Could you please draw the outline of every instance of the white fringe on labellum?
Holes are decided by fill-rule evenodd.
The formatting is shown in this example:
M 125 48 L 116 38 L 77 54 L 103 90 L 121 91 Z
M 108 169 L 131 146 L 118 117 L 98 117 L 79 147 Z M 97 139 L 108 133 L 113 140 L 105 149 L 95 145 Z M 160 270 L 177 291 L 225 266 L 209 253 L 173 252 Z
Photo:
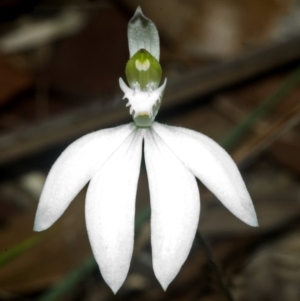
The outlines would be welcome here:
M 167 79 L 165 79 L 164 83 L 158 88 L 152 91 L 140 91 L 134 90 L 128 87 L 125 83 L 122 78 L 119 78 L 120 89 L 124 92 L 123 100 L 125 98 L 129 99 L 126 106 L 130 106 L 130 114 L 134 114 L 134 118 L 140 115 L 147 115 L 151 118 L 156 116 L 157 112 L 153 112 L 153 109 L 157 103 L 160 103 L 167 83 Z

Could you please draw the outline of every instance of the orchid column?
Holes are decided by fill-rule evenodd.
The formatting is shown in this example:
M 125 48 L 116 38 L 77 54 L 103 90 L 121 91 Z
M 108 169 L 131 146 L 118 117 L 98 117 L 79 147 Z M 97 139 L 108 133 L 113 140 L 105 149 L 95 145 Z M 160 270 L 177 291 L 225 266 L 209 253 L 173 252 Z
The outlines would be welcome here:
M 49 173 L 41 196 L 36 215 L 34 230 L 39 231 L 47 229 L 61 216 L 78 192 L 90 181 L 86 198 L 86 220 L 88 233 L 94 255 L 104 279 L 114 292 L 117 292 L 127 276 L 133 251 L 135 202 L 142 152 L 142 146 L 144 141 L 144 153 L 148 177 L 151 203 L 151 238 L 154 273 L 165 290 L 175 277 L 189 254 L 198 226 L 200 211 L 200 199 L 195 176 L 236 216 L 251 226 L 257 226 L 256 214 L 250 197 L 236 165 L 227 153 L 215 142 L 203 134 L 183 128 L 163 125 L 154 121 L 159 109 L 166 84 L 166 79 L 160 87 L 162 72 L 159 62 L 159 37 L 154 23 L 144 16 L 139 7 L 129 23 L 128 32 L 130 58 L 126 66 L 126 75 L 129 87 L 120 79 L 120 86 L 128 103 L 134 122 L 129 124 L 88 134 L 74 142 L 64 151 L 54 164 Z

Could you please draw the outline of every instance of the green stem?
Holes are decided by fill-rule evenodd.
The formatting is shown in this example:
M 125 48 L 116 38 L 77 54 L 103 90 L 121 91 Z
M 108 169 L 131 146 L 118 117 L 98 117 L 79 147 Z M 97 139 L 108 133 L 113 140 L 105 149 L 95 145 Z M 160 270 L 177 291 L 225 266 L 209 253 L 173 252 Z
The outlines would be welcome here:
M 65 295 L 70 291 L 72 291 L 76 284 L 80 282 L 84 277 L 84 276 L 89 274 L 94 270 L 95 270 L 97 265 L 93 256 L 90 256 L 85 260 L 81 266 L 75 269 L 69 273 L 57 284 L 39 298 L 37 299 L 40 301 L 49 301 L 56 300 L 61 297 Z
M 22 242 L 6 250 L 1 253 L 0 254 L 0 267 L 2 267 L 20 256 L 25 253 L 36 245 L 44 239 L 44 237 L 40 236 L 36 236 L 29 238 Z

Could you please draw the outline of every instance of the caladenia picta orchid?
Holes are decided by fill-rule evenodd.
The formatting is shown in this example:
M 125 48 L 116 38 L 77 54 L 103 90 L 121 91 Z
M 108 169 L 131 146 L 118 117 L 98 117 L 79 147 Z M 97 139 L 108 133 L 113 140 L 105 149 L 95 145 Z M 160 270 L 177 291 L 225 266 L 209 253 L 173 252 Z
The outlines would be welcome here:
M 125 71 L 129 87 L 121 78 L 120 86 L 128 103 L 134 122 L 124 125 L 87 134 L 70 145 L 55 162 L 48 176 L 42 192 L 36 215 L 34 230 L 41 231 L 50 227 L 62 214 L 81 189 L 90 181 L 87 192 L 85 213 L 88 234 L 94 255 L 104 279 L 114 292 L 117 292 L 127 276 L 133 251 L 134 235 L 135 202 L 142 155 L 144 153 L 149 185 L 151 204 L 151 241 L 154 273 L 165 290 L 175 277 L 188 256 L 197 230 L 200 211 L 200 199 L 195 176 L 235 215 L 250 226 L 258 226 L 255 210 L 248 192 L 236 165 L 228 154 L 215 142 L 205 135 L 183 128 L 164 125 L 154 121 L 160 106 L 166 83 L 166 79 L 160 87 L 162 72 L 159 59 L 160 50 L 158 32 L 153 22 L 144 16 L 139 7 L 128 24 L 128 34 L 130 57 Z

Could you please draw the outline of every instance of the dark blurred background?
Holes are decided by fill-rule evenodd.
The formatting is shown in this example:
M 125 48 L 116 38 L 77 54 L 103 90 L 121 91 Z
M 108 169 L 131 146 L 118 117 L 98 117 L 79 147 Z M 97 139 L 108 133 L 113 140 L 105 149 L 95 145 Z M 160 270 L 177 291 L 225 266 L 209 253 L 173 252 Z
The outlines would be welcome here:
M 300 108 L 300 0 L 167 0 L 161 1 L 109 0 L 0 0 L 0 300 L 191 300 L 212 301 L 233 300 L 296 301 L 300 299 Z M 68 144 L 88 132 L 125 123 L 131 120 L 118 85 L 118 77 L 125 78 L 124 69 L 129 56 L 127 41 L 127 24 L 139 4 L 144 13 L 156 23 L 161 39 L 161 62 L 164 77 L 168 77 L 168 84 L 157 121 L 190 128 L 201 132 L 220 142 L 231 154 L 239 166 L 257 211 L 260 228 L 251 228 L 236 218 L 200 183 L 201 197 L 201 215 L 199 229 L 193 248 L 183 268 L 165 293 L 155 278 L 152 270 L 149 219 L 149 195 L 146 172 L 142 166 L 137 199 L 137 211 L 135 249 L 129 274 L 121 290 L 114 296 L 104 282 L 92 258 L 84 222 L 84 205 L 85 191 L 81 192 L 60 220 L 49 230 L 37 234 L 32 231 L 35 212 L 45 178 L 56 158 Z

